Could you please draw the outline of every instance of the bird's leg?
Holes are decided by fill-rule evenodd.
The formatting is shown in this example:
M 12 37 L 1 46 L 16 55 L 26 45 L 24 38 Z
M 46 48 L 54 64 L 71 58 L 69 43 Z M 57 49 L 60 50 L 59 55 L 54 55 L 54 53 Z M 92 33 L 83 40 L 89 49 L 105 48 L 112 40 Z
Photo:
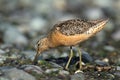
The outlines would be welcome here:
M 76 72 L 75 70 L 75 73 L 79 73 L 79 72 L 83 73 L 82 69 L 81 71 L 82 67 L 82 56 L 81 51 L 78 47 L 79 59 L 79 68 Z
M 72 46 L 70 46 L 70 54 L 69 59 L 65 67 L 65 69 L 68 69 L 68 67 L 73 56 L 73 53 Z
M 81 71 L 82 67 L 82 56 L 81 51 L 78 47 L 79 59 L 79 68 Z
M 79 69 L 76 71 L 74 72 L 77 73 L 82 72 L 83 73 L 82 69 L 81 71 L 82 67 L 82 56 L 81 51 L 78 47 L 79 59 Z

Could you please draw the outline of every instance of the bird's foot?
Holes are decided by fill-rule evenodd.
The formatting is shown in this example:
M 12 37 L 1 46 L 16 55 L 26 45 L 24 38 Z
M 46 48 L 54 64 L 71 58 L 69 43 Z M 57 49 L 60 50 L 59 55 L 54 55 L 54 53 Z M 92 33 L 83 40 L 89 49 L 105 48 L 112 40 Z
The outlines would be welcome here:
M 83 71 L 79 69 L 80 70 L 75 71 L 75 73 L 83 73 Z

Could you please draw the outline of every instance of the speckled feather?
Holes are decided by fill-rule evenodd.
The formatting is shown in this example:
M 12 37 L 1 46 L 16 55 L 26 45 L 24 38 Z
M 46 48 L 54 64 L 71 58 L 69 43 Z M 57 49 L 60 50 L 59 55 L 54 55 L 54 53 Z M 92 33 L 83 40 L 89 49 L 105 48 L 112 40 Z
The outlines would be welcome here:
M 54 26 L 53 30 L 57 30 L 61 32 L 63 34 L 68 36 L 78 34 L 84 33 L 86 31 L 90 28 L 92 27 L 101 21 L 103 20 L 98 20 L 90 21 L 77 19 L 73 19 L 71 20 L 64 21 L 54 25 Z

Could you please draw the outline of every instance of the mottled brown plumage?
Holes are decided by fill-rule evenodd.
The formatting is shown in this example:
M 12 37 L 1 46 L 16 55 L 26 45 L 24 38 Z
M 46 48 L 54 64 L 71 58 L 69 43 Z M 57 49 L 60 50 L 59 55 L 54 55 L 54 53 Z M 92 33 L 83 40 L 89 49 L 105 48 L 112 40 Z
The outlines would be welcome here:
M 98 23 L 102 21 L 103 21 L 103 19 L 99 20 L 90 21 L 77 19 L 74 19 L 70 20 L 64 21 L 55 25 L 54 26 L 53 31 L 55 29 L 59 31 L 63 34 L 68 36 L 77 34 L 81 34 L 85 32 L 90 28 L 91 28 Z
M 54 48 L 60 46 L 72 46 L 76 45 L 81 42 L 86 40 L 91 37 L 104 28 L 104 26 L 108 21 L 108 19 L 93 20 L 91 21 L 77 19 L 73 19 L 71 20 L 63 21 L 59 23 L 54 25 L 54 26 L 45 38 L 39 40 L 37 44 L 37 53 L 35 57 L 34 62 L 36 62 L 38 57 L 42 52 L 51 48 Z M 67 66 L 66 69 L 68 66 L 67 64 Z

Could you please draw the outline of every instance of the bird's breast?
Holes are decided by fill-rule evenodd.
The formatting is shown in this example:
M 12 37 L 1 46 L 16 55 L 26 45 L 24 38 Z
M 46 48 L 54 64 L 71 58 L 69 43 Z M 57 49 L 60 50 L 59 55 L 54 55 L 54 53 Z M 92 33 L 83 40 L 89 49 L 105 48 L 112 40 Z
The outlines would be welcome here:
M 50 38 L 51 45 L 52 47 L 61 46 L 70 46 L 75 45 L 87 39 L 88 37 L 88 35 L 86 34 L 79 34 L 68 36 L 63 34 L 58 31 L 56 31 L 52 33 L 51 36 L 51 40 Z

